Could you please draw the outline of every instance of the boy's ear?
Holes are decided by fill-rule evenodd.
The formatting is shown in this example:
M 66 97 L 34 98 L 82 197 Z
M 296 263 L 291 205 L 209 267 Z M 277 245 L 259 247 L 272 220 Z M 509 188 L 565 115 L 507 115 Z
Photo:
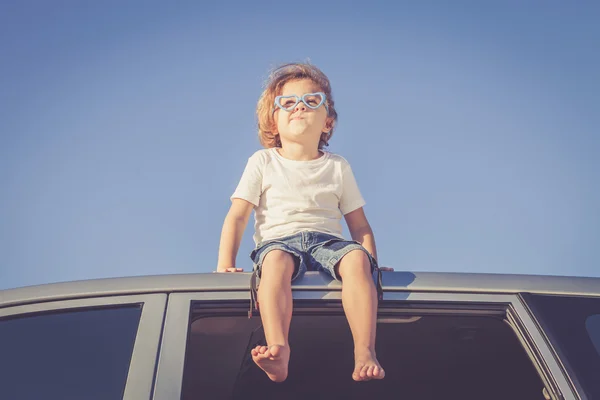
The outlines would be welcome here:
M 335 121 L 333 118 L 329 117 L 326 119 L 325 128 L 323 131 L 328 133 L 333 129 L 335 122 Z

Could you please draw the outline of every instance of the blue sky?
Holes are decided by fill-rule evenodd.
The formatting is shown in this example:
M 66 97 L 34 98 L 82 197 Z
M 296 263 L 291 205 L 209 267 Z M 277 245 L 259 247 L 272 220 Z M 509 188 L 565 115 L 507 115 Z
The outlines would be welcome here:
M 119 276 L 204 272 L 215 270 L 221 226 L 247 158 L 260 147 L 256 134 L 255 106 L 269 69 L 284 62 L 310 60 L 330 76 L 340 120 L 328 149 L 350 160 L 367 205 L 365 210 L 376 235 L 380 263 L 401 270 L 600 276 L 600 42 L 600 6 L 593 2 L 566 3 L 557 1 L 505 2 L 457 1 L 391 2 L 198 2 L 38 0 L 0 2 L 0 289 L 51 282 Z M 252 222 L 246 230 L 237 263 L 247 271 L 251 266 L 248 255 L 252 248 Z

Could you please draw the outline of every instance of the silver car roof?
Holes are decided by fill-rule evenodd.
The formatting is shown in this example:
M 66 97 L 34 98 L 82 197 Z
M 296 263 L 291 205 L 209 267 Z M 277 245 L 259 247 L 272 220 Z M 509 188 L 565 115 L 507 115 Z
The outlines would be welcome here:
M 0 307 L 58 300 L 121 295 L 208 291 L 212 292 L 249 291 L 251 273 L 199 273 L 190 274 L 143 276 L 99 279 L 38 285 L 0 291 Z M 469 273 L 401 272 L 383 272 L 383 291 L 479 293 L 514 293 L 525 292 L 545 294 L 588 296 L 600 297 L 600 278 L 528 275 Z M 322 273 L 316 272 L 307 272 L 305 276 L 293 283 L 293 290 L 341 290 L 341 284 Z

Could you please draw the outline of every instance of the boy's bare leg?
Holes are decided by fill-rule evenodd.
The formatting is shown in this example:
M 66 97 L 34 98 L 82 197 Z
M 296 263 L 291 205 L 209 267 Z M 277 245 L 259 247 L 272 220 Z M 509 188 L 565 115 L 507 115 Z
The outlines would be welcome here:
M 366 254 L 360 250 L 353 250 L 344 256 L 337 266 L 339 275 L 342 279 L 342 301 L 344 310 L 347 317 L 354 341 L 355 367 L 352 377 L 357 381 L 364 381 L 374 379 L 381 379 L 385 376 L 385 372 L 377 360 L 375 350 L 377 307 L 378 302 L 376 289 L 372 278 L 370 262 Z
M 259 308 L 265 334 L 267 346 L 258 346 L 251 350 L 253 360 L 267 375 L 272 381 L 281 382 L 287 378 L 290 353 L 288 338 L 293 306 L 292 302 L 291 279 L 295 268 L 294 261 L 291 255 L 281 250 L 272 250 L 265 257 L 262 264 L 261 277 L 258 293 Z

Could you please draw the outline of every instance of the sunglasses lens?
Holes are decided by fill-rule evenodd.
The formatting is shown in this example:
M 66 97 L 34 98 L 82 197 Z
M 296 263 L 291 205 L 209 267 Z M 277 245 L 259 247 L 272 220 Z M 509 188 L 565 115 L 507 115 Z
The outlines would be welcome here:
M 292 97 L 281 97 L 277 100 L 278 102 L 278 106 L 286 110 L 290 110 L 294 108 L 297 102 L 297 98 L 294 96 L 290 96 Z
M 319 94 L 311 94 L 304 97 L 304 100 L 307 105 L 312 108 L 316 108 L 320 106 L 323 102 L 323 98 L 324 97 Z

